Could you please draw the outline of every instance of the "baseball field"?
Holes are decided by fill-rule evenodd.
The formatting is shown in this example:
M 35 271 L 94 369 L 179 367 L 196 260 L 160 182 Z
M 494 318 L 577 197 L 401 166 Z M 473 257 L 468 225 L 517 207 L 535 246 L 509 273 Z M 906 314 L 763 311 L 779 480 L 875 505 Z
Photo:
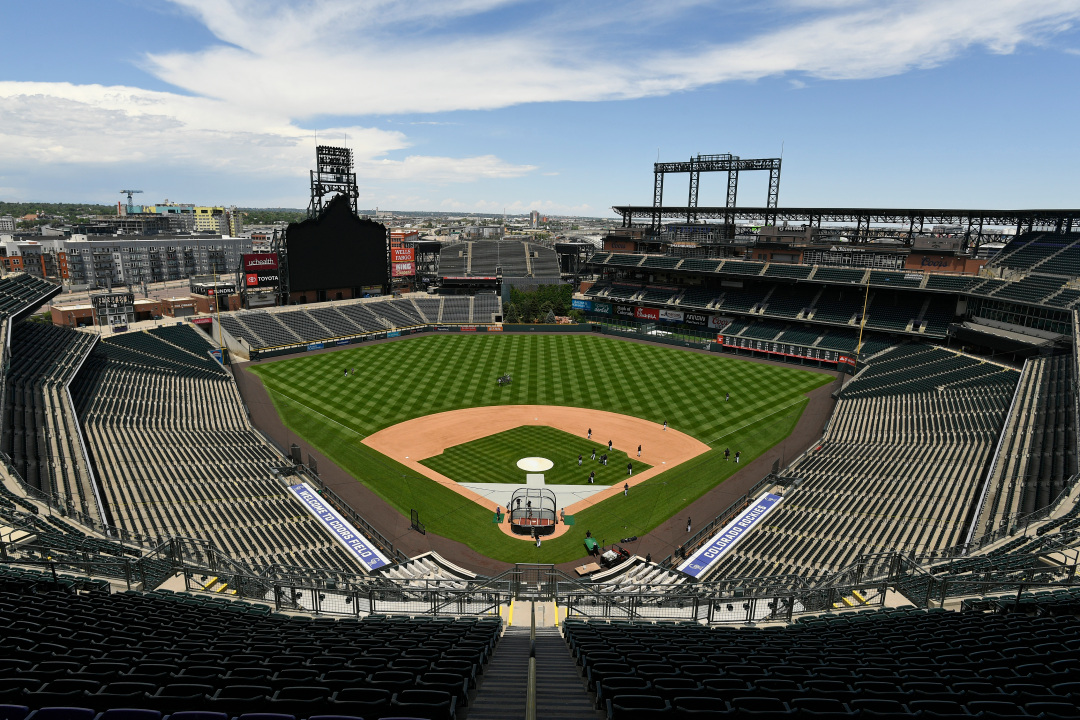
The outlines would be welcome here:
M 482 554 L 509 562 L 564 562 L 581 557 L 585 529 L 610 540 L 648 532 L 734 473 L 738 466 L 724 458 L 724 450 L 740 451 L 745 464 L 790 434 L 807 402 L 803 394 L 832 380 L 828 374 L 589 335 L 435 335 L 277 361 L 251 368 L 261 377 L 285 424 L 406 516 L 415 508 L 429 531 L 465 543 Z M 658 461 L 625 498 L 621 492 L 576 513 L 573 531 L 545 542 L 541 548 L 506 535 L 493 522 L 490 508 L 447 486 L 475 475 L 490 483 L 498 465 L 516 457 L 561 453 L 574 458 L 593 444 L 584 440 L 588 427 L 560 429 L 580 439 L 577 445 L 565 448 L 554 433 L 469 427 L 468 444 L 448 439 L 439 455 L 410 458 L 408 446 L 396 448 L 401 463 L 363 443 L 366 438 L 395 425 L 444 412 L 448 438 L 461 429 L 453 424 L 454 410 L 500 406 L 557 406 L 605 411 L 668 427 L 709 447 L 668 470 Z M 454 477 L 443 485 L 424 475 L 431 464 L 449 468 Z M 636 460 L 633 439 L 617 443 L 614 449 Z M 498 386 L 495 379 L 506 372 L 514 378 L 511 385 Z M 606 443 L 605 428 L 597 426 L 592 441 Z M 537 438 L 536 449 L 524 447 L 531 435 Z M 642 463 L 651 462 L 647 446 Z M 438 438 L 425 437 L 427 447 Z

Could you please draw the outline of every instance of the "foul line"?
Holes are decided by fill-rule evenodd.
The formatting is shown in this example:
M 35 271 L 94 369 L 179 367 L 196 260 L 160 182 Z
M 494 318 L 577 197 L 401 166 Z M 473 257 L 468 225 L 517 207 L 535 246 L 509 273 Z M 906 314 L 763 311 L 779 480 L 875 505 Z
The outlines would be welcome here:
M 278 390 L 267 387 L 268 392 L 277 394 L 307 409 L 313 413 L 322 417 L 357 435 L 362 438 L 367 436 L 346 425 L 322 413 L 308 405 Z
M 779 413 L 806 399 L 805 397 L 800 397 L 795 401 L 767 415 L 758 418 L 715 439 L 705 444 L 711 445 L 716 442 L 740 431 L 778 413 Z

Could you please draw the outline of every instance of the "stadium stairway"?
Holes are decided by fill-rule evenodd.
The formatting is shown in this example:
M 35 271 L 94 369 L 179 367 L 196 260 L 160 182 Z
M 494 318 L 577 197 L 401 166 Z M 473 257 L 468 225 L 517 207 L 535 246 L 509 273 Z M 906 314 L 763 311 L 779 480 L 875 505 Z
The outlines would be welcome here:
M 536 631 L 536 717 L 557 720 L 596 720 L 605 716 L 595 710 L 580 673 L 557 627 L 538 627 Z M 527 689 L 530 639 L 530 627 L 519 626 L 507 628 L 493 656 L 482 685 L 468 711 L 467 720 L 516 720 L 525 716 L 525 701 Z

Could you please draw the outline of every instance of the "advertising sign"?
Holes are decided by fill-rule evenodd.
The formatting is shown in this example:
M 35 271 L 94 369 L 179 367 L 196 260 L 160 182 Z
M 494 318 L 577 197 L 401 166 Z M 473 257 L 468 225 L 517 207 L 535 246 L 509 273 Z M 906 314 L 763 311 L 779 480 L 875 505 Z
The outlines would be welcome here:
M 391 263 L 391 273 L 392 277 L 406 277 L 416 275 L 415 262 L 395 262 L 397 261 Z
M 732 319 L 720 316 L 710 316 L 708 322 L 709 329 L 722 330 L 732 323 Z
M 288 488 L 312 515 L 324 525 L 341 544 L 369 568 L 373 570 L 390 564 L 389 560 L 377 550 L 373 544 L 333 508 L 328 505 L 307 483 L 301 483 Z
M 113 293 L 111 294 L 96 295 L 91 298 L 93 306 L 98 310 L 121 309 L 134 304 L 134 293 Z
M 278 269 L 278 256 L 274 253 L 259 253 L 255 254 L 243 254 L 243 267 L 245 274 L 269 271 Z
M 763 493 L 756 501 L 738 515 L 689 558 L 680 565 L 677 569 L 696 578 L 702 575 L 737 543 L 751 528 L 765 517 L 784 498 L 770 493 Z
M 415 262 L 415 248 L 391 248 L 391 262 L 395 263 L 404 262 L 410 263 Z
M 200 317 L 196 318 L 193 318 L 192 321 L 194 324 L 201 325 L 212 325 L 213 320 L 209 317 Z
M 592 311 L 597 314 L 610 315 L 612 312 L 612 305 L 609 303 L 592 302 Z
M 324 343 L 320 342 L 315 343 L 311 343 L 307 345 L 307 350 L 311 351 L 312 350 L 318 350 L 324 348 Z
M 694 325 L 703 327 L 708 325 L 711 318 L 711 316 L 699 313 L 694 313 L 686 312 L 684 318 L 684 322 L 689 325 Z
M 592 301 L 583 299 L 572 299 L 572 309 L 591 310 L 593 309 L 593 305 Z
M 655 320 L 659 319 L 659 313 L 658 309 L 637 307 L 635 310 L 634 316 L 638 319 L 649 320 Z
M 632 306 L 622 305 L 614 305 L 614 309 L 615 315 L 619 316 L 630 317 L 634 317 L 634 309 Z
M 683 322 L 685 317 L 683 311 L 678 311 L 665 309 L 661 309 L 659 312 L 659 319 L 668 322 Z

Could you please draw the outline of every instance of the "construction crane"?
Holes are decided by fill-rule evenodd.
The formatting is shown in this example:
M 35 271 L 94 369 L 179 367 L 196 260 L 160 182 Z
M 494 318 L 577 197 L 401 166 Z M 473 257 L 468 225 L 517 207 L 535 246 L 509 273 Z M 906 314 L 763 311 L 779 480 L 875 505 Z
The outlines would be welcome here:
M 143 190 L 123 189 L 119 193 L 126 194 L 127 198 L 127 203 L 126 210 L 129 214 L 133 205 L 133 200 L 132 198 L 133 194 L 143 193 Z

